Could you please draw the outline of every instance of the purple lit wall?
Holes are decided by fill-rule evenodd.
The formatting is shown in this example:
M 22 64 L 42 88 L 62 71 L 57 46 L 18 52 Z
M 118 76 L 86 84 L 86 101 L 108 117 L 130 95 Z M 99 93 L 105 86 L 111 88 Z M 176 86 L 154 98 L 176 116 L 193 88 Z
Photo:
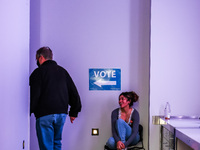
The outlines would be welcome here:
M 111 136 L 111 111 L 118 106 L 118 95 L 123 91 L 135 90 L 140 96 L 140 102 L 135 105 L 139 111 L 141 119 L 141 123 L 144 127 L 144 139 L 145 147 L 148 148 L 148 133 L 149 81 L 149 50 L 150 6 L 149 0 L 142 1 L 140 0 L 128 0 L 124 1 L 110 0 L 101 0 L 97 1 L 91 0 L 75 0 L 71 1 L 67 0 L 52 1 L 46 0 L 35 0 L 31 2 L 31 47 L 30 56 L 31 62 L 30 67 L 31 73 L 35 67 L 35 52 L 39 47 L 47 45 L 51 47 L 54 53 L 54 59 L 62 66 L 68 70 L 78 88 L 82 101 L 83 107 L 82 111 L 74 124 L 70 123 L 68 117 L 63 132 L 63 150 L 101 150 L 109 137 Z M 120 68 L 122 73 L 121 82 L 121 91 L 89 91 L 89 68 Z M 35 133 L 35 120 L 33 115 L 31 118 L 31 150 L 38 150 L 38 145 Z M 91 128 L 99 128 L 100 131 L 99 136 L 91 136 Z
M 151 76 L 150 81 L 150 119 L 155 115 L 164 115 L 164 107 L 167 100 L 171 105 L 171 115 L 200 115 L 199 106 L 199 100 L 200 94 L 199 90 L 200 84 L 200 41 L 199 43 L 200 35 L 200 1 L 198 0 L 168 0 L 162 1 L 152 0 L 151 15 L 151 63 L 150 72 Z M 159 150 L 159 127 L 154 125 L 150 125 L 150 150 Z
M 0 0 L 0 18 L 1 22 L 0 27 L 0 49 L 1 53 L 0 66 L 1 73 L 0 74 L 0 112 L 1 115 L 0 120 L 0 150 L 18 150 L 22 149 L 23 140 L 25 143 L 25 150 L 28 150 L 28 122 L 29 118 L 28 114 L 29 98 L 28 94 L 29 92 L 28 78 L 29 74 L 29 24 L 30 26 L 29 18 L 30 20 L 29 11 L 29 1 L 25 0 L 20 1 L 10 0 Z

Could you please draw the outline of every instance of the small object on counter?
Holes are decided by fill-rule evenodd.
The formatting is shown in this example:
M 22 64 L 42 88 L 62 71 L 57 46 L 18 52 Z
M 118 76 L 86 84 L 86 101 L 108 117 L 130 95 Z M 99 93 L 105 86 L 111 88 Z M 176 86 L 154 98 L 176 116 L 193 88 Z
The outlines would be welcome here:
M 166 120 L 170 119 L 171 111 L 169 102 L 167 102 L 164 110 L 164 116 Z

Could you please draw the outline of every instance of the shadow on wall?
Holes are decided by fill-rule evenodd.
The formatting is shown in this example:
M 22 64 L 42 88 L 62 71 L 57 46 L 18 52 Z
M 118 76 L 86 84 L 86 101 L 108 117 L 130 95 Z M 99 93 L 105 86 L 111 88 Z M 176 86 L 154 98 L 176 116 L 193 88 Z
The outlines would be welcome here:
M 130 28 L 130 73 L 130 81 L 132 81 L 132 84 L 130 84 L 130 89 L 136 89 L 136 93 L 138 93 L 139 97 L 139 101 L 136 103 L 134 107 L 139 111 L 140 117 L 140 123 L 143 125 L 144 129 L 144 148 L 148 148 L 148 143 L 149 115 L 149 91 L 150 69 L 150 22 L 151 6 L 151 2 L 148 0 L 142 1 L 138 0 L 137 2 L 135 1 L 131 1 L 131 6 L 130 4 L 131 9 Z
M 30 66 L 29 73 L 30 75 L 35 68 L 36 68 L 36 64 L 35 57 L 34 57 L 36 54 L 36 50 L 39 49 L 40 45 L 40 1 L 38 0 L 33 0 L 35 1 L 30 1 L 30 57 Z M 36 120 L 34 114 L 32 114 L 30 118 L 30 150 L 39 150 L 39 148 L 36 133 L 35 124 Z M 33 39 L 35 40 L 32 40 Z
M 30 150 L 39 150 L 39 149 L 36 133 L 35 123 L 36 121 L 35 116 L 32 114 L 30 118 Z
M 31 72 L 35 69 L 36 65 L 32 63 L 35 63 L 35 56 L 34 58 L 32 57 L 36 55 L 36 50 L 38 50 L 39 49 L 41 45 L 40 44 L 40 24 L 41 26 L 40 19 L 41 18 L 40 15 L 41 15 L 40 12 L 40 1 L 38 0 L 33 0 L 35 1 L 30 1 L 30 70 L 29 70 L 31 75 Z M 32 40 L 33 39 L 35 40 Z

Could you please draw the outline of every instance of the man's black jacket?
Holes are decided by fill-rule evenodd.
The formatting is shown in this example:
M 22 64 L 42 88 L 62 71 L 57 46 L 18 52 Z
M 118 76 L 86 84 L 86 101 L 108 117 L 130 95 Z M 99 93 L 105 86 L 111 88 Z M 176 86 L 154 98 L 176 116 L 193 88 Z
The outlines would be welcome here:
M 68 105 L 72 106 L 70 107 L 69 116 L 73 117 L 77 117 L 79 111 L 80 113 L 81 109 L 81 103 L 79 95 L 75 85 L 73 81 L 67 71 L 56 63 L 55 61 L 51 60 L 47 60 L 38 68 L 34 70 L 30 77 L 30 113 L 34 113 L 36 118 L 38 118 L 46 115 L 53 114 L 68 113 Z

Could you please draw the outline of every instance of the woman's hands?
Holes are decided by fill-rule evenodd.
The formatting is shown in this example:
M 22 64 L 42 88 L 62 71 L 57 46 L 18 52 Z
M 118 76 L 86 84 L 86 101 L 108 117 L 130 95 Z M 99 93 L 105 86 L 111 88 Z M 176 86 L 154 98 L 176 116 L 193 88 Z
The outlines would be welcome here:
M 122 141 L 118 141 L 117 144 L 117 150 L 120 150 L 125 149 L 125 146 L 123 142 Z

